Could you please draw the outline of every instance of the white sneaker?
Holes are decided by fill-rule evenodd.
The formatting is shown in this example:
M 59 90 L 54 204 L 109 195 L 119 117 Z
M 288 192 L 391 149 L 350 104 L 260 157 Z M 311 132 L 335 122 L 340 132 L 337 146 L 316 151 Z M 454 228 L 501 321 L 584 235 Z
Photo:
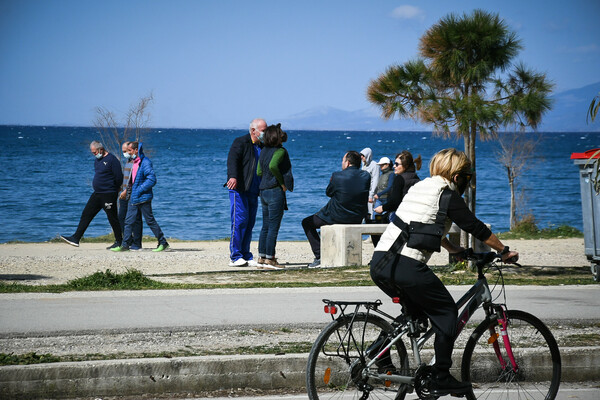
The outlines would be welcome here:
M 248 265 L 248 263 L 245 259 L 241 258 L 235 261 L 231 261 L 229 264 L 230 267 L 244 267 Z
M 261 265 L 262 264 L 260 264 L 256 261 L 253 259 L 250 260 L 249 259 L 247 263 L 249 267 L 257 267 Z

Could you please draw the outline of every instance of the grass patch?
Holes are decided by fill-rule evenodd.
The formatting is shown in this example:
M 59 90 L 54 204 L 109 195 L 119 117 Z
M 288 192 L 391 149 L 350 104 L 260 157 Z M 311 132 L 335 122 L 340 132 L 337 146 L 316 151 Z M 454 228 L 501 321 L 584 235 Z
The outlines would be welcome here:
M 222 289 L 321 287 L 341 287 L 374 286 L 370 276 L 368 267 L 345 267 L 322 269 L 293 269 L 277 271 L 256 271 L 210 272 L 205 273 L 144 276 L 143 272 L 133 269 L 129 270 L 124 273 L 115 273 L 109 270 L 103 272 L 99 271 L 89 276 L 73 280 L 61 285 L 30 285 L 0 282 L 0 293 L 43 292 L 57 293 L 71 291 L 186 289 Z M 525 267 L 521 268 L 505 268 L 504 273 L 504 280 L 507 285 L 584 285 L 595 284 L 587 267 Z M 476 281 L 476 273 L 459 268 L 431 267 L 445 285 L 473 285 Z M 486 274 L 490 284 L 494 284 L 498 278 L 497 272 L 491 271 Z M 175 282 L 164 282 L 156 279 L 169 280 L 172 277 Z M 180 283 L 185 279 L 189 283 Z
M 89 276 L 76 279 L 61 285 L 43 285 L 37 286 L 14 283 L 10 284 L 0 283 L 0 293 L 35 292 L 46 292 L 57 293 L 71 291 L 89 291 L 112 290 L 139 290 L 162 289 L 173 289 L 173 285 L 157 281 L 147 277 L 140 271 L 133 269 L 128 270 L 124 273 L 115 273 L 108 269 L 103 272 L 99 271 Z
M 129 290 L 152 289 L 160 289 L 165 287 L 163 283 L 156 281 L 145 276 L 141 271 L 133 269 L 128 270 L 124 273 L 115 273 L 108 269 L 104 272 L 97 272 L 89 276 L 69 281 L 65 286 L 69 289 L 74 291 L 115 290 Z
M 543 229 L 539 229 L 533 218 L 525 218 L 517 223 L 511 231 L 497 234 L 500 239 L 548 239 L 571 238 L 579 238 L 583 237 L 583 233 L 575 228 L 567 225 L 551 226 Z
M 20 355 L 0 353 L 0 366 L 17 365 L 24 365 L 45 363 L 68 362 L 91 361 L 121 359 L 144 358 L 165 358 L 199 356 L 230 355 L 283 354 L 290 353 L 308 353 L 312 347 L 313 343 L 306 341 L 298 342 L 281 342 L 277 344 L 253 346 L 247 346 L 233 347 L 216 350 L 209 350 L 195 349 L 189 346 L 175 351 L 128 353 L 119 352 L 110 354 L 104 354 L 96 353 L 90 354 L 57 356 L 50 354 L 37 354 L 34 352 Z
M 46 363 L 60 362 L 62 358 L 49 354 L 38 354 L 33 352 L 20 355 L 16 355 L 12 353 L 7 354 L 5 353 L 0 353 L 0 365 L 24 365 Z

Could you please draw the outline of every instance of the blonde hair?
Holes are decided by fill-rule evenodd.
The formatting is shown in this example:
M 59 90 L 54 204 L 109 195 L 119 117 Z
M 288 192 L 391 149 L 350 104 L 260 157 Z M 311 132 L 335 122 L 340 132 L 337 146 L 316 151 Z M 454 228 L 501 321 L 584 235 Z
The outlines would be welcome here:
M 430 176 L 434 176 L 438 175 L 452 182 L 454 175 L 465 172 L 470 172 L 471 168 L 471 162 L 464 152 L 451 148 L 447 148 L 436 153 L 430 162 Z

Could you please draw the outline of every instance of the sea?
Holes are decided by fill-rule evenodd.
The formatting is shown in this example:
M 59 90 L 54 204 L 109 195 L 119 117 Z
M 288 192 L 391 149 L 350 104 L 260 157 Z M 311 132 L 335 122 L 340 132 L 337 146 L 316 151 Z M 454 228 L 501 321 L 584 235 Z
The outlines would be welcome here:
M 0 158 L 0 243 L 12 241 L 39 242 L 74 233 L 82 211 L 92 191 L 94 157 L 89 150 L 89 142 L 103 139 L 96 128 L 82 127 L 0 126 L 1 151 Z M 248 132 L 244 130 L 198 129 L 150 129 L 142 136 L 145 152 L 152 161 L 157 178 L 154 194 L 153 207 L 156 219 L 167 237 L 189 240 L 217 240 L 230 237 L 230 209 L 228 191 L 225 187 L 227 156 L 232 140 Z M 321 131 L 290 130 L 285 146 L 290 153 L 295 181 L 295 191 L 287 195 L 289 211 L 285 211 L 278 240 L 305 240 L 300 220 L 319 210 L 328 200 L 325 189 L 333 172 L 341 169 L 342 158 L 346 151 L 371 147 L 376 161 L 385 155 L 393 160 L 396 154 L 405 149 L 422 156 L 423 166 L 418 173 L 422 179 L 429 176 L 428 165 L 431 158 L 437 151 L 450 147 L 464 149 L 464 140 L 455 138 L 446 139 L 427 132 Z M 570 158 L 571 153 L 600 147 L 600 132 L 563 132 L 559 133 L 542 133 L 535 152 L 527 161 L 528 168 L 521 177 L 519 183 L 523 211 L 534 216 L 540 228 L 569 225 L 582 230 L 582 219 L 579 170 Z M 497 140 L 480 141 L 476 143 L 477 165 L 477 217 L 490 224 L 495 233 L 509 230 L 510 194 L 507 173 L 498 160 L 499 144 Z M 98 236 L 112 232 L 102 210 L 87 229 L 86 236 Z M 253 238 L 257 240 L 262 222 L 260 206 Z M 148 227 L 144 225 L 144 234 L 153 235 Z

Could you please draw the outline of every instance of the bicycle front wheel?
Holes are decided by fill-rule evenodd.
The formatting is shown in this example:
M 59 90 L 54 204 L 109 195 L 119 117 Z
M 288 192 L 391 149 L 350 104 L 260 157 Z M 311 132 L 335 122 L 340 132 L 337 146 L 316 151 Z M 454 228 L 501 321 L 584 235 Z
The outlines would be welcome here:
M 473 391 L 467 395 L 468 400 L 481 399 L 508 399 L 551 400 L 555 398 L 560 384 L 561 370 L 561 360 L 558 346 L 551 332 L 538 318 L 528 313 L 515 310 L 508 310 L 508 337 L 517 369 L 513 368 L 509 357 L 495 316 L 488 318 L 477 327 L 466 344 L 462 362 L 462 380 L 473 383 Z
M 408 357 L 404 343 L 400 339 L 390 350 L 390 357 L 377 365 L 367 366 L 368 362 L 385 347 L 381 339 L 381 332 L 390 333 L 394 330 L 388 322 L 377 316 L 361 313 L 339 318 L 331 322 L 319 335 L 310 352 L 307 367 L 307 389 L 310 400 L 359 399 L 367 392 L 369 398 L 403 400 L 406 394 L 407 385 L 391 382 L 383 377 L 391 375 L 408 375 L 409 369 Z

